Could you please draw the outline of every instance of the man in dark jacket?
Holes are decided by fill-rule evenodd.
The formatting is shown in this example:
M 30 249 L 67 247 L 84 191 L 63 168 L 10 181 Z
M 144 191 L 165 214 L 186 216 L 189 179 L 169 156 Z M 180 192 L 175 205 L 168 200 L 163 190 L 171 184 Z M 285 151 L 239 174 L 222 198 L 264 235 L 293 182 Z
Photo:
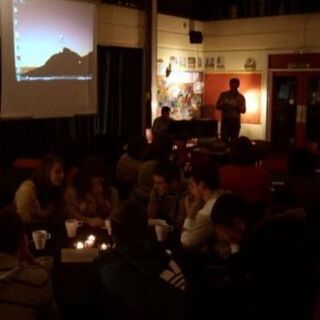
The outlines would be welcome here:
M 146 212 L 140 204 L 132 200 L 127 200 L 119 210 L 112 215 L 112 231 L 115 241 L 115 246 L 95 261 L 95 265 L 97 286 L 100 292 L 100 307 L 104 316 L 109 319 L 137 319 L 142 320 L 159 319 L 182 319 L 184 310 L 184 302 L 185 280 L 180 268 L 159 244 L 149 239 L 148 235 L 149 231 Z
M 241 124 L 241 113 L 246 113 L 246 103 L 245 98 L 238 90 L 240 84 L 240 80 L 236 78 L 232 78 L 229 83 L 230 87 L 230 90 L 221 93 L 217 102 L 216 105 L 217 110 L 221 111 L 222 115 L 221 126 L 221 137 L 224 142 L 229 145 L 236 139 L 239 135 Z

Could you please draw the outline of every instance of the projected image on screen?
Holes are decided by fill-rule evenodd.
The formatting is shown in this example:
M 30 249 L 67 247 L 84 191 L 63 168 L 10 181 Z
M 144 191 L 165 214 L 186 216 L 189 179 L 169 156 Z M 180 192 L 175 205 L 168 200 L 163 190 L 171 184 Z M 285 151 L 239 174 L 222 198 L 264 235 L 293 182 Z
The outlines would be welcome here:
M 67 1 L 33 0 L 13 0 L 13 31 L 14 42 L 16 81 L 41 81 L 64 80 L 90 80 L 93 78 L 92 69 L 94 35 L 93 30 L 94 27 L 92 19 L 84 6 L 77 6 L 72 2 Z

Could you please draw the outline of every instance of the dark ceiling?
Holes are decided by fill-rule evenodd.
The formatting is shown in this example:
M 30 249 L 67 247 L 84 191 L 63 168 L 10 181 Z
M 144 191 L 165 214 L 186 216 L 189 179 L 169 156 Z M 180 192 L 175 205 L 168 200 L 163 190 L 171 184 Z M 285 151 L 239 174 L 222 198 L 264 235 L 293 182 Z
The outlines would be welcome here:
M 320 12 L 320 1 L 312 0 L 158 0 L 158 12 L 160 13 L 204 21 L 213 20 L 233 18 L 240 18 L 264 16 L 268 16 L 288 14 L 296 14 L 316 12 Z M 103 3 L 110 3 L 119 5 L 139 8 L 144 9 L 146 1 L 152 1 L 150 0 L 102 0 Z

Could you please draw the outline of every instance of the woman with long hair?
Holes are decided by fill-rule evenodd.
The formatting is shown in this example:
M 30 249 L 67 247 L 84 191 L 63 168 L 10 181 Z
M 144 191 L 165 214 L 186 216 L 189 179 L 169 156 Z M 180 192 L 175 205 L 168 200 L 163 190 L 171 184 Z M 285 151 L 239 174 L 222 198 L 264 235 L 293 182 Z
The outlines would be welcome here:
M 93 156 L 86 159 L 83 164 L 74 180 L 73 184 L 69 186 L 66 190 L 64 197 L 65 198 L 66 212 L 69 217 L 76 218 L 93 227 L 100 227 L 104 226 L 104 220 L 109 217 L 112 211 L 117 208 L 119 199 L 117 190 L 112 186 L 107 178 L 106 169 L 103 160 L 98 157 Z
M 42 160 L 40 165 L 36 170 L 32 177 L 21 184 L 15 194 L 15 203 L 18 214 L 22 217 L 23 222 L 30 223 L 54 221 L 58 221 L 62 219 L 63 209 L 63 196 L 64 172 L 62 160 L 54 155 L 46 155 Z

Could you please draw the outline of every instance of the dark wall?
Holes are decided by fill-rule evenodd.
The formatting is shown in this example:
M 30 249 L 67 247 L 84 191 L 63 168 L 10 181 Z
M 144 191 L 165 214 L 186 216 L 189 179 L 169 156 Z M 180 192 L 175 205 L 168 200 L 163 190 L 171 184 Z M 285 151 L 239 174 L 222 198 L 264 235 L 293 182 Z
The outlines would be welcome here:
M 98 113 L 95 115 L 65 118 L 41 119 L 0 120 L 0 163 L 9 163 L 13 159 L 21 157 L 38 157 L 48 152 L 55 152 L 73 162 L 89 153 L 101 154 L 111 158 L 117 156 L 122 144 L 130 134 L 140 132 L 141 128 L 142 70 L 142 49 L 137 49 L 98 47 L 98 54 L 100 58 L 98 62 L 99 102 Z M 108 84 L 104 81 L 108 77 Z M 106 55 L 108 61 L 106 65 Z

